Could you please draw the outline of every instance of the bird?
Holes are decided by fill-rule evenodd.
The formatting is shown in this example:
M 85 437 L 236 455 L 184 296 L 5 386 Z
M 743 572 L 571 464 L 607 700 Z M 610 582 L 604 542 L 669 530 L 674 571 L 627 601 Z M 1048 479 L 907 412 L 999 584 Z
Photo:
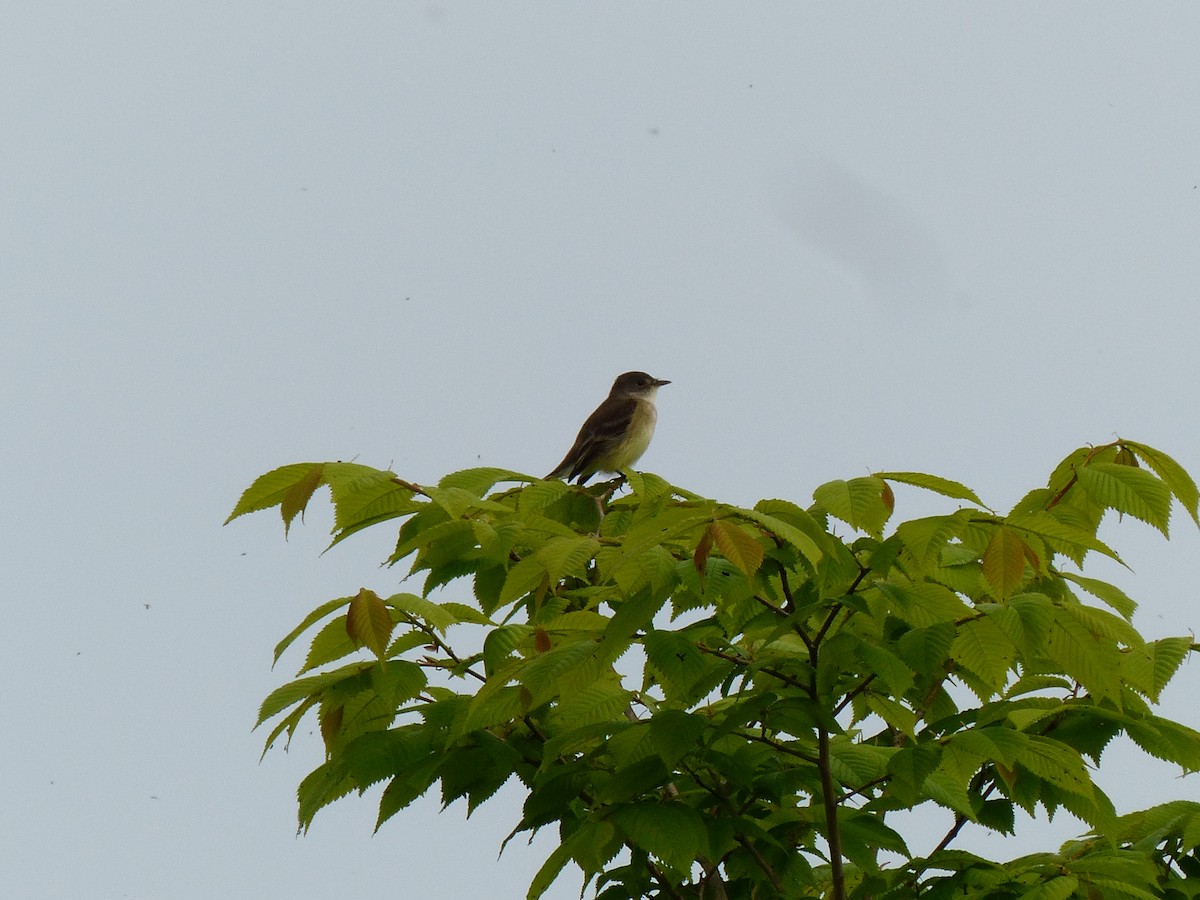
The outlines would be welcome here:
M 652 438 L 657 418 L 655 397 L 659 388 L 672 382 L 653 377 L 642 371 L 632 371 L 618 375 L 608 396 L 585 421 L 568 453 L 546 478 L 564 478 L 582 485 L 597 472 L 612 473 L 632 465 L 644 454 Z

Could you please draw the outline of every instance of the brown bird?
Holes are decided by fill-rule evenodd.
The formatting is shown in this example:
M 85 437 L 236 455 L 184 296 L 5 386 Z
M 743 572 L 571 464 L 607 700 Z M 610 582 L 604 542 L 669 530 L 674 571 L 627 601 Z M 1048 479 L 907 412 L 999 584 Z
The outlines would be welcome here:
M 546 478 L 563 478 L 583 485 L 593 474 L 616 472 L 635 463 L 647 449 L 653 435 L 657 416 L 654 400 L 659 387 L 669 384 L 668 380 L 657 379 L 643 372 L 635 371 L 618 375 L 608 396 L 583 424 L 573 445 L 562 461 Z

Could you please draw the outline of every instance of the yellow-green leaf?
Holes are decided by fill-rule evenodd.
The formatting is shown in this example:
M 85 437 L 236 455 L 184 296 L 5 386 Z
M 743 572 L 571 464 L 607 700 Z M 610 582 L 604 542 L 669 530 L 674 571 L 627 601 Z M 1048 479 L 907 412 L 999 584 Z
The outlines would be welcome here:
M 734 523 L 727 520 L 717 520 L 709 524 L 707 531 L 723 556 L 749 578 L 753 576 L 761 565 L 764 555 L 763 547 L 752 535 Z
M 389 609 L 380 597 L 372 591 L 363 587 L 349 603 L 346 616 L 346 632 L 356 644 L 368 647 L 378 658 L 383 659 L 394 625 Z
M 995 530 L 983 554 L 982 561 L 982 570 L 985 579 L 997 597 L 1003 599 L 1008 597 L 1017 591 L 1023 582 L 1026 562 L 1029 549 L 1023 540 L 1012 530 L 1001 524 Z
M 1162 480 L 1141 469 L 1114 463 L 1093 463 L 1078 469 L 1079 483 L 1096 501 L 1104 506 L 1129 515 L 1153 526 L 1167 536 L 1171 503 L 1171 492 Z
M 886 482 L 875 476 L 865 476 L 848 480 L 836 480 L 819 486 L 813 493 L 814 500 L 829 513 L 854 528 L 876 537 L 881 536 L 883 528 L 892 512 L 885 500 Z

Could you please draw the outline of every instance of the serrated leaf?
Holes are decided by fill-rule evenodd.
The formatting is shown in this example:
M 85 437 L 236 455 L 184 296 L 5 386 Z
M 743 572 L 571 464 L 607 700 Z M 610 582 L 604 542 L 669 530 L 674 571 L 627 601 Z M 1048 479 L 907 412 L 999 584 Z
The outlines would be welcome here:
M 913 673 L 901 659 L 887 648 L 864 641 L 860 641 L 857 648 L 857 655 L 862 663 L 874 674 L 878 677 L 893 698 L 902 698 L 913 685 Z
M 326 463 L 325 468 L 326 483 L 330 486 L 334 507 L 333 546 L 359 531 L 378 523 L 416 512 L 425 507 L 425 502 L 415 500 L 412 486 L 399 480 L 392 472 L 346 463 Z
M 348 604 L 352 598 L 348 597 L 339 597 L 322 604 L 311 612 L 286 636 L 275 646 L 273 663 L 277 663 L 282 655 L 300 635 L 319 620 Z
M 225 524 L 240 516 L 251 512 L 265 510 L 282 504 L 287 496 L 299 485 L 311 482 L 312 472 L 316 470 L 319 478 L 322 463 L 306 462 L 282 466 L 260 476 L 244 491 L 233 510 L 225 521 Z
M 449 473 L 438 482 L 438 487 L 444 489 L 454 488 L 463 490 L 481 499 L 497 482 L 533 482 L 537 479 L 510 470 L 492 467 L 476 467 Z
M 704 718 L 678 710 L 662 710 L 651 719 L 649 728 L 651 742 L 655 752 L 666 766 L 673 767 L 686 753 L 699 750 L 701 738 L 708 727 Z
M 689 696 L 693 686 L 705 675 L 706 668 L 704 660 L 694 641 L 672 631 L 653 630 L 646 634 L 643 643 L 649 668 L 658 677 L 668 700 L 676 700 Z
M 953 622 L 942 622 L 926 627 L 914 628 L 899 639 L 897 646 L 901 656 L 916 672 L 933 672 L 940 668 L 948 656 L 957 633 Z
M 596 652 L 597 644 L 593 641 L 577 641 L 545 652 L 530 661 L 519 674 L 519 680 L 535 694 L 540 694 L 553 688 L 555 682 L 564 675 L 578 668 Z
M 346 616 L 346 633 L 358 646 L 365 646 L 380 659 L 384 659 L 386 650 L 394 627 L 394 623 L 388 607 L 374 591 L 364 588 L 350 601 Z
M 626 839 L 636 846 L 658 858 L 677 871 L 686 871 L 704 850 L 706 842 L 706 832 L 703 821 L 697 813 L 689 807 L 677 802 L 648 803 L 644 802 L 620 807 L 612 814 L 612 820 Z
M 599 542 L 589 536 L 553 537 L 535 551 L 534 555 L 545 570 L 549 582 L 555 583 L 568 576 L 583 577 L 587 564 L 596 554 L 600 548 Z
M 933 801 L 971 821 L 975 821 L 976 815 L 965 785 L 958 779 L 945 772 L 934 772 L 927 777 L 922 786 L 924 791 Z
M 923 567 L 937 566 L 940 553 L 950 540 L 956 536 L 963 523 L 963 517 L 958 514 L 913 519 L 900 524 L 896 530 L 896 535 L 911 553 L 919 565 Z
M 1131 621 L 1137 606 L 1136 602 L 1127 596 L 1120 588 L 1103 581 L 1078 575 L 1068 572 L 1060 572 L 1062 577 L 1078 585 L 1086 591 L 1107 604 L 1128 621 Z
M 847 480 L 836 480 L 819 486 L 813 493 L 814 500 L 830 514 L 856 529 L 878 538 L 891 513 L 883 499 L 886 483 L 876 476 L 864 476 Z
M 988 508 L 971 489 L 955 481 L 937 476 L 915 472 L 881 472 L 874 475 L 878 478 L 908 484 L 955 499 L 967 500 L 986 510 Z
M 1192 650 L 1192 639 L 1187 637 L 1168 637 L 1133 648 L 1122 655 L 1122 671 L 1126 681 L 1154 701 L 1158 703 L 1160 693 L 1176 672 L 1183 661 Z
M 1017 754 L 1017 761 L 1039 777 L 1057 786 L 1086 799 L 1092 799 L 1095 793 L 1093 784 L 1088 774 L 1083 758 L 1074 750 L 1057 741 L 1037 735 L 1028 735 L 1027 745 Z
M 531 593 L 548 590 L 549 584 L 549 577 L 544 565 L 536 556 L 530 556 L 519 561 L 509 569 L 500 593 L 499 602 L 500 607 L 506 606 Z
M 575 728 L 596 723 L 625 720 L 624 714 L 629 702 L 629 692 L 622 687 L 618 678 L 614 676 L 596 681 L 580 690 L 572 692 L 570 696 L 564 696 L 555 711 L 556 720 L 562 723 L 562 727 Z
M 1095 536 L 1094 530 L 1089 531 L 1063 520 L 1063 516 L 1069 514 L 1070 508 L 1060 504 L 1053 513 L 1042 511 L 1028 513 L 1012 514 L 1006 518 L 1006 526 L 1038 536 L 1053 550 L 1078 561 L 1082 558 L 1082 553 L 1092 549 L 1124 565 L 1123 561 L 1115 551 Z
M 1200 489 L 1184 468 L 1168 455 L 1148 446 L 1138 443 L 1126 442 L 1124 446 L 1130 449 L 1157 474 L 1171 492 L 1180 502 L 1196 523 L 1200 526 Z
M 555 848 L 539 869 L 532 880 L 526 896 L 526 900 L 537 900 L 544 895 L 557 878 L 566 864 L 572 860 L 570 851 L 565 843 Z
M 280 512 L 285 525 L 285 538 L 289 532 L 291 523 L 297 515 L 302 514 L 316 489 L 324 482 L 324 465 L 316 465 L 304 474 L 283 496 L 280 503 Z
M 421 620 L 442 633 L 458 621 L 452 610 L 417 595 L 405 592 L 390 596 L 383 602 L 388 606 Z
M 1003 525 L 996 527 L 982 557 L 982 569 L 984 577 L 994 593 L 1000 599 L 1005 599 L 1017 591 L 1025 579 L 1025 569 L 1029 548 L 1016 532 Z
M 883 748 L 855 743 L 844 738 L 836 737 L 829 742 L 830 768 L 835 777 L 843 784 L 853 787 L 881 777 L 885 772 L 891 752 Z
M 1003 689 L 1015 654 L 1012 642 L 996 622 L 986 617 L 962 623 L 951 649 L 951 655 L 978 676 L 996 692 Z
M 1171 493 L 1164 482 L 1144 470 L 1112 463 L 1092 463 L 1077 470 L 1079 484 L 1098 502 L 1105 506 L 1143 521 L 1158 529 L 1164 536 L 1168 536 L 1171 504 Z
M 738 525 L 727 520 L 720 519 L 710 523 L 706 531 L 726 559 L 740 570 L 748 578 L 752 578 L 761 565 L 764 555 L 763 547 L 756 539 Z
M 752 510 L 741 509 L 739 513 L 761 525 L 772 534 L 795 548 L 814 565 L 821 560 L 832 540 L 824 528 L 808 511 L 789 501 L 776 499 L 760 500 Z
M 1022 900 L 1066 900 L 1073 895 L 1078 887 L 1078 879 L 1072 876 L 1062 876 L 1052 878 L 1029 890 L 1022 892 Z
M 256 726 L 290 706 L 312 695 L 316 695 L 338 683 L 357 676 L 371 667 L 375 663 L 354 663 L 329 672 L 297 679 L 273 690 L 261 704 Z
M 303 664 L 297 674 L 300 675 L 355 653 L 361 645 L 357 643 L 347 634 L 345 616 L 326 622 L 313 638 Z
M 1114 645 L 1100 640 L 1067 607 L 1055 607 L 1053 624 L 1047 635 L 1045 646 L 1049 656 L 1071 677 L 1081 684 L 1098 699 L 1117 698 L 1120 694 L 1120 658 Z

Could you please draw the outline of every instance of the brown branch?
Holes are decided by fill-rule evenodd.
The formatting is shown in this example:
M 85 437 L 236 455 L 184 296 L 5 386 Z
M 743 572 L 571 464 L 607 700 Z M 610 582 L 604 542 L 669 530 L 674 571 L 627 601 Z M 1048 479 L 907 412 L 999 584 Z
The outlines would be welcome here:
M 762 666 L 757 670 L 779 679 L 789 686 L 803 691 L 812 697 L 812 687 L 803 683 L 773 667 Z M 752 661 L 708 647 L 701 643 L 697 643 L 697 649 L 704 653 L 744 666 L 750 665 Z
M 786 568 L 782 564 L 777 562 L 779 568 L 781 588 L 785 598 L 785 610 L 790 613 L 795 612 L 796 606 L 794 596 L 791 590 Z
M 758 735 L 750 733 L 742 733 L 741 736 L 746 739 L 764 744 L 779 752 L 793 756 L 813 765 L 817 766 L 821 765 L 820 757 L 814 757 L 793 748 L 789 747 L 763 735 Z
M 841 713 L 853 700 L 857 696 L 867 689 L 867 688 L 877 676 L 875 674 L 871 674 L 861 683 L 855 688 L 844 696 L 840 703 L 835 707 L 834 714 L 835 716 Z
M 818 765 L 822 788 L 822 795 L 826 824 L 826 838 L 828 846 L 831 876 L 833 891 L 833 900 L 846 900 L 845 879 L 842 862 L 842 851 L 839 825 L 837 819 L 838 800 L 834 795 L 834 788 L 831 768 L 829 732 L 824 728 L 818 728 Z
M 465 667 L 462 659 L 437 635 L 436 630 L 418 618 L 404 611 L 404 620 L 410 625 L 417 628 L 429 638 L 432 645 L 447 655 L 460 670 L 470 675 L 482 683 L 486 683 L 486 677 L 480 674 L 469 667 Z M 430 660 L 426 665 L 442 668 L 448 668 L 439 661 L 426 658 Z
M 1077 468 L 1072 466 L 1072 474 L 1066 483 L 1044 507 L 1047 511 L 1063 500 L 1068 491 L 1078 482 Z M 1085 457 L 1080 466 L 1087 466 L 1095 455 L 1103 450 L 1119 447 L 1123 443 L 1119 440 L 1110 443 L 1093 447 Z

